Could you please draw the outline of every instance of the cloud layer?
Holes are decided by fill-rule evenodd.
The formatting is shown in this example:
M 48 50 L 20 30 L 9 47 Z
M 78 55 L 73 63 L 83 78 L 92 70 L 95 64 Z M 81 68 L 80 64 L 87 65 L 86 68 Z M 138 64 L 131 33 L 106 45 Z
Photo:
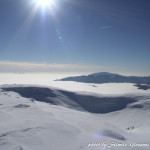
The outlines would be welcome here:
M 36 63 L 20 62 L 16 62 L 4 61 L 0 61 L 0 70 L 1 74 L 3 72 L 19 73 L 18 72 L 22 73 L 31 72 L 93 72 L 102 70 L 105 67 L 99 66 L 82 65 L 74 64 L 52 64 L 40 63 Z

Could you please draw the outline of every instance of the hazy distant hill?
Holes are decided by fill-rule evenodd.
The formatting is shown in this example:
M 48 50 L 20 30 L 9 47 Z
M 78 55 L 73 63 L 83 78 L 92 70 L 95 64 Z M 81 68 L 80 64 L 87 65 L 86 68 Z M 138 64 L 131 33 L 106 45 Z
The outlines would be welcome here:
M 136 76 L 125 76 L 117 74 L 110 73 L 106 72 L 98 72 L 100 73 L 96 73 L 85 76 L 84 75 L 82 76 L 77 76 L 64 78 L 59 80 L 60 81 L 74 81 L 78 82 L 91 83 L 128 83 L 145 84 L 149 84 L 150 86 L 150 76 L 142 76 L 144 77 Z

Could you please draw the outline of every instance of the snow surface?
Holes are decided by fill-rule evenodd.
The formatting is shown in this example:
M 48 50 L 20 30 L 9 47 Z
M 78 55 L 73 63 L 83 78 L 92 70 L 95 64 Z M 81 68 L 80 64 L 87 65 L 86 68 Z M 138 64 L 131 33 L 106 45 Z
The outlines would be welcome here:
M 150 114 L 150 90 L 146 90 L 138 89 L 134 84 L 124 83 L 93 84 L 67 81 L 52 81 L 55 79 L 64 77 L 60 75 L 55 78 L 47 74 L 0 74 L 0 145 L 0 150 L 150 150 L 150 119 L 149 121 Z M 78 107 L 71 101 L 72 100 L 59 91 L 61 90 L 65 90 L 88 96 L 109 98 L 122 97 L 136 98 L 136 102 L 128 104 L 126 108 L 108 113 L 103 114 L 86 112 L 80 109 L 72 109 L 71 107 L 67 107 L 66 102 L 70 105 Z M 56 96 L 55 101 L 61 105 L 54 105 L 43 102 L 33 100 L 33 98 L 27 98 L 23 97 L 17 93 L 3 90 L 1 88 L 18 87 L 32 87 L 30 86 L 49 88 L 55 92 Z
M 75 89 L 81 93 L 86 92 L 86 95 L 100 96 L 100 97 L 105 95 L 109 97 L 118 95 L 131 97 L 136 97 L 136 102 L 130 104 L 124 109 L 116 111 L 110 113 L 100 114 L 92 113 L 76 110 L 62 106 L 52 105 L 47 103 L 36 101 L 32 101 L 32 98 L 25 98 L 18 94 L 14 92 L 7 92 L 1 89 L 0 94 L 0 150 L 142 150 L 150 150 L 150 129 L 149 131 L 150 123 L 150 94 L 148 90 L 147 91 L 139 90 L 131 84 L 109 84 L 97 85 L 93 86 L 93 84 L 81 84 L 75 87 L 74 83 L 71 87 L 71 82 L 69 87 L 66 82 L 66 87 L 73 91 Z M 4 85 L 0 88 L 7 87 L 29 87 L 32 85 Z M 49 87 L 55 91 L 55 94 L 59 94 L 63 100 L 67 98 L 57 92 L 57 89 Z M 35 87 L 44 87 L 39 85 Z

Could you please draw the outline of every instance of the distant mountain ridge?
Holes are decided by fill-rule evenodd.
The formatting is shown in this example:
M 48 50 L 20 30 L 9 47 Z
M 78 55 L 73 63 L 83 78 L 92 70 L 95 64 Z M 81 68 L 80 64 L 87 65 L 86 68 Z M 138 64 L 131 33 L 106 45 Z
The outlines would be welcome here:
M 99 73 L 94 73 L 89 75 L 96 76 L 105 75 L 110 76 L 114 76 L 118 75 L 118 74 L 106 72 L 97 72 Z
M 144 77 L 138 76 L 125 76 L 117 74 L 106 72 L 99 72 L 97 73 L 92 74 L 85 76 L 86 75 L 80 76 L 68 77 L 60 79 L 61 80 L 56 80 L 59 81 L 73 81 L 87 83 L 129 83 L 142 84 L 146 84 L 150 85 L 150 76 L 142 76 Z

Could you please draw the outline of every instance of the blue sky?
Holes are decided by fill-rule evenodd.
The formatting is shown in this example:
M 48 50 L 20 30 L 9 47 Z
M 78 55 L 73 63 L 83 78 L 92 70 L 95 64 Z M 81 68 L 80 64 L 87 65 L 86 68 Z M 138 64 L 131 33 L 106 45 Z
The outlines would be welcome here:
M 51 0 L 50 6 L 44 6 L 46 7 L 39 6 L 37 7 L 35 0 L 1 0 L 0 3 L 0 63 L 1 72 L 6 71 L 10 71 L 6 68 L 10 68 L 13 66 L 5 67 L 13 61 L 15 69 L 15 64 L 45 64 L 50 65 L 54 64 L 65 65 L 64 70 L 67 70 L 68 65 L 73 68 L 75 66 L 80 66 L 80 71 L 86 66 L 86 71 L 97 72 L 101 71 L 116 72 L 150 74 L 150 58 L 149 60 L 150 52 L 150 0 L 79 0 Z M 13 72 L 13 68 L 9 70 Z M 3 64 L 7 62 L 7 65 Z

